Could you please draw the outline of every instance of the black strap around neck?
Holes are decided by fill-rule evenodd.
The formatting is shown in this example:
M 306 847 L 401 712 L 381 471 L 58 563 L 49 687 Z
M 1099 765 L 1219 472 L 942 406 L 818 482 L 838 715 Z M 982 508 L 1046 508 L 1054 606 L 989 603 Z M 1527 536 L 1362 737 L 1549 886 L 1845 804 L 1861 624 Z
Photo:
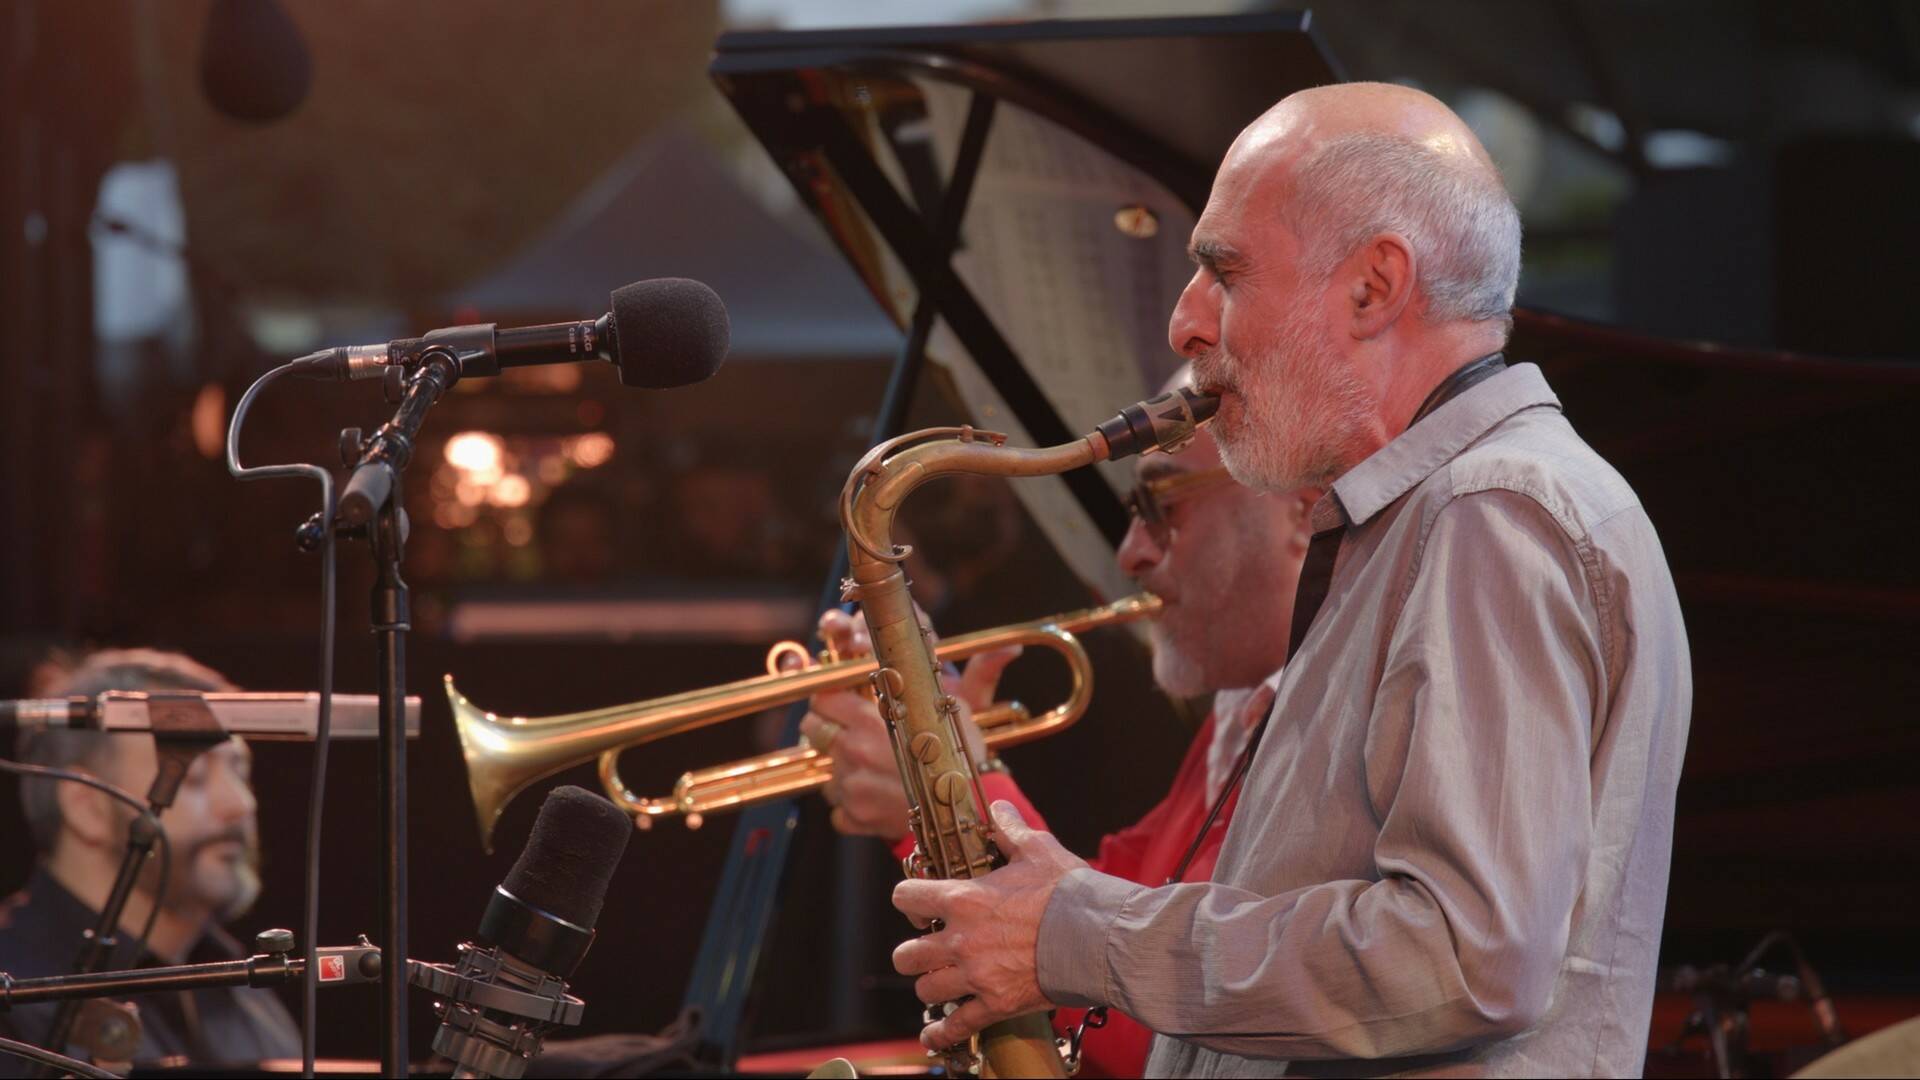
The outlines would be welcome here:
M 1423 402 L 1409 423 L 1409 428 L 1450 400 L 1471 387 L 1507 368 L 1502 352 L 1495 352 L 1469 362 L 1453 372 L 1440 382 Z

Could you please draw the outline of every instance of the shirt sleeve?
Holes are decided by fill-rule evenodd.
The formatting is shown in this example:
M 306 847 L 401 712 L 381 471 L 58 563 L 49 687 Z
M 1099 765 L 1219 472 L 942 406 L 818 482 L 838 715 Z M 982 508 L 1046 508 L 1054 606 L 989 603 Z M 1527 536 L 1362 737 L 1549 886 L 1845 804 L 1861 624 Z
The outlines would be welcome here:
M 1457 498 L 1439 511 L 1388 645 L 1366 737 L 1367 788 L 1379 824 L 1372 879 L 1330 881 L 1269 896 L 1218 882 L 1143 888 L 1081 868 L 1062 880 L 1048 905 L 1038 940 L 1039 982 L 1050 999 L 1062 1005 L 1112 1004 L 1160 1032 L 1221 1052 L 1272 1058 L 1383 1057 L 1441 1052 L 1522 1032 L 1543 1017 L 1566 946 L 1588 855 L 1591 826 L 1589 756 L 1592 719 L 1604 685 L 1603 647 L 1583 552 L 1538 503 L 1514 492 L 1488 491 Z M 1302 807 L 1260 806 L 1250 789 L 1238 814 L 1288 814 L 1310 823 Z

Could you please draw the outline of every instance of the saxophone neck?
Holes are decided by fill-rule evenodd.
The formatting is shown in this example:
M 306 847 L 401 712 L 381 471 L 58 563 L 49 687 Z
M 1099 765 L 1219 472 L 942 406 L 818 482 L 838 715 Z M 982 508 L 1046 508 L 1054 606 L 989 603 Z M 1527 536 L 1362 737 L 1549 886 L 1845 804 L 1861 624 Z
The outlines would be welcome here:
M 1108 443 L 1097 433 L 1052 448 L 1007 448 L 1004 434 L 963 427 L 928 429 L 874 446 L 855 468 L 842 492 L 840 514 L 850 545 L 850 556 L 856 579 L 865 580 L 860 573 L 862 562 L 898 563 L 912 550 L 893 543 L 893 517 L 904 500 L 921 485 L 940 476 L 960 474 L 1014 477 L 1055 475 L 1106 458 Z
M 908 495 L 922 484 L 941 475 L 960 474 L 1024 477 L 1054 475 L 1104 460 L 1114 460 L 1141 453 L 1179 451 L 1218 410 L 1220 399 L 1183 387 L 1128 406 L 1082 438 L 1048 448 L 1011 448 L 1005 435 L 966 426 L 928 429 L 883 442 L 868 452 L 856 466 L 842 492 L 840 514 L 856 569 L 862 560 L 898 563 L 910 550 L 892 542 L 892 517 Z

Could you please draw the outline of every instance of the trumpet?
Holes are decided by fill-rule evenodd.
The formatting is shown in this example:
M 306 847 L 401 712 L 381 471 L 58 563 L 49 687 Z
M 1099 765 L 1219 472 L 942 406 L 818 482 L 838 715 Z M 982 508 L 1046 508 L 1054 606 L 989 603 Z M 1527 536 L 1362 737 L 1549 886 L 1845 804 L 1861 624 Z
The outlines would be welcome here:
M 618 755 L 631 747 L 831 691 L 865 687 L 878 665 L 871 657 L 814 656 L 798 642 L 780 642 L 768 653 L 768 673 L 727 684 L 599 709 L 542 717 L 502 717 L 479 708 L 456 689 L 451 674 L 443 680 L 462 748 L 483 848 L 491 854 L 493 830 L 506 805 L 533 782 L 597 757 L 600 777 L 610 799 L 633 816 L 639 828 L 648 828 L 656 818 L 682 815 L 690 828 L 699 828 L 705 815 L 802 793 L 825 784 L 832 776 L 832 756 L 806 744 L 681 775 L 669 796 L 649 798 L 634 794 L 618 773 Z M 986 745 L 994 752 L 1053 734 L 1075 723 L 1091 703 L 1093 668 L 1076 633 L 1158 615 L 1162 601 L 1143 592 L 1101 606 L 948 638 L 935 653 L 945 663 L 1008 646 L 1038 646 L 1054 650 L 1068 666 L 1072 684 L 1063 702 L 1037 714 L 1017 701 L 998 702 L 974 714 Z M 797 656 L 798 667 L 783 666 Z

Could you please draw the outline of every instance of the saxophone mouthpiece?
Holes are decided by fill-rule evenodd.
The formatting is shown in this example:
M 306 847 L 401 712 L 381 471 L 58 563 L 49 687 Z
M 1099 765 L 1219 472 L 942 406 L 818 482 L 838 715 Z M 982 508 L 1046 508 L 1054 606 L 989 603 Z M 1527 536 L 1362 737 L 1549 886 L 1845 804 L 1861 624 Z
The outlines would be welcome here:
M 1220 398 L 1183 387 L 1127 407 L 1111 419 L 1099 425 L 1095 433 L 1105 441 L 1107 459 L 1115 460 L 1146 452 L 1176 452 L 1189 442 L 1202 424 L 1211 419 L 1219 408 Z

